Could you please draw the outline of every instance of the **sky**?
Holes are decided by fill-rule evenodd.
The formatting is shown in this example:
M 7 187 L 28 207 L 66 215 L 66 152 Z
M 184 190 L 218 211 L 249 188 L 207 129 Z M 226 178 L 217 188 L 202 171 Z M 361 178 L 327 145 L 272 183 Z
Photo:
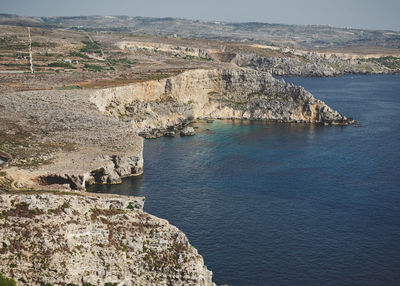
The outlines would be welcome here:
M 295 24 L 305 25 L 310 24 L 325 24 L 340 27 L 347 27 L 369 29 L 386 29 L 400 31 L 400 0 L 263 0 L 143 0 L 139 1 L 135 0 L 0 0 L 0 13 L 8 13 L 29 16 L 70 16 L 93 15 L 119 15 L 153 17 L 174 17 L 199 20 L 212 21 L 239 22 L 257 22 Z

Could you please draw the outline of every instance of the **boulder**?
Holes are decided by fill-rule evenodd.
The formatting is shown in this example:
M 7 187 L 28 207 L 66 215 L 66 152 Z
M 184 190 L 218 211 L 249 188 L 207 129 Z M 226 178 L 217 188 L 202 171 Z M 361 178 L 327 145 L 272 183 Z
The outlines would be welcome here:
M 194 128 L 188 126 L 184 128 L 183 128 L 180 133 L 182 137 L 183 136 L 193 136 L 195 135 L 195 131 Z

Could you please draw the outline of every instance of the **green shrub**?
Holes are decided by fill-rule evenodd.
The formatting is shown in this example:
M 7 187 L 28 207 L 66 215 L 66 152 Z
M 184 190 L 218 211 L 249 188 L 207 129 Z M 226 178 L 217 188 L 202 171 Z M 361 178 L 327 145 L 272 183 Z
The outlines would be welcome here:
M 393 69 L 399 69 L 400 67 L 400 58 L 391 56 L 384 56 L 386 57 L 373 58 L 363 59 L 360 61 L 373 62 L 378 63 L 388 68 Z
M 119 64 L 130 65 L 137 64 L 137 61 L 129 59 L 130 58 L 122 58 L 118 59 L 109 59 L 109 62 L 114 65 Z
M 118 286 L 118 283 L 114 283 L 108 282 L 103 285 L 105 286 Z
M 79 51 L 72 51 L 68 54 L 72 57 L 77 57 L 84 58 L 88 59 L 89 57 L 85 54 Z
M 16 282 L 13 279 L 4 277 L 0 272 L 0 286 L 16 286 Z
M 199 57 L 200 60 L 207 61 L 211 61 L 212 59 L 204 57 Z
M 73 67 L 70 63 L 66 62 L 52 62 L 54 63 L 49 63 L 48 66 L 51 67 L 56 67 L 69 68 L 73 68 Z
M 56 87 L 57 90 L 67 90 L 80 89 L 80 87 L 78 86 L 63 86 L 61 87 Z
M 86 64 L 84 65 L 85 67 L 86 68 L 93 71 L 98 71 L 107 70 L 110 68 L 103 66 L 102 66 L 91 64 Z
M 93 53 L 101 54 L 101 51 L 97 44 L 90 41 L 82 41 L 83 45 L 84 43 L 85 45 L 84 47 L 80 49 L 80 52 Z
M 157 80 L 167 78 L 171 76 L 170 74 L 153 74 L 155 75 L 151 75 L 147 78 L 150 80 Z
M 32 42 L 31 45 L 33 47 L 55 47 L 56 45 L 55 43 L 49 42 Z
M 195 56 L 190 55 L 186 55 L 185 58 L 191 60 L 195 59 Z

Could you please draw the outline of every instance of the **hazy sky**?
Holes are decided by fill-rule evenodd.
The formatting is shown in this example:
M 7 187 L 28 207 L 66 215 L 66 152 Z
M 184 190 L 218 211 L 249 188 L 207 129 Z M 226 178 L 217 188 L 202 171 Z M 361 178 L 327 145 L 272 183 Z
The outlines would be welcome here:
M 134 0 L 0 0 L 0 12 L 18 14 L 30 16 L 65 16 L 88 15 L 119 15 L 161 17 L 176 17 L 192 19 L 239 22 L 255 21 L 260 22 L 296 24 L 327 24 L 335 26 L 374 29 L 390 29 L 400 31 L 400 0 L 263 0 L 163 0 L 144 0 L 140 1 Z

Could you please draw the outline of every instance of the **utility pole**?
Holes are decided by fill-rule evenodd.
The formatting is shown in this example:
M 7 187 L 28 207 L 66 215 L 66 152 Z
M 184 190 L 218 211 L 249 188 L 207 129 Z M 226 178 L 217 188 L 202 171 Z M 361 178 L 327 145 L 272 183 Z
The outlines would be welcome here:
M 32 49 L 32 42 L 31 38 L 30 27 L 28 27 L 28 31 L 29 43 L 29 49 L 30 65 L 30 69 L 32 74 L 34 73 L 33 64 Z

